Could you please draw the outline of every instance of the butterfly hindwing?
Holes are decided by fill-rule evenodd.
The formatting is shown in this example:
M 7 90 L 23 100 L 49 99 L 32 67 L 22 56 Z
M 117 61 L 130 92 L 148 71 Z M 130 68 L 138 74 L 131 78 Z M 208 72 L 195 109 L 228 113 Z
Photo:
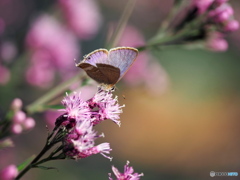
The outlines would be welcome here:
M 120 75 L 120 69 L 115 67 L 111 65 L 106 64 L 102 64 L 98 63 L 97 65 L 98 69 L 102 72 L 103 75 L 104 73 L 105 79 L 109 82 L 104 84 L 116 84 L 119 79 Z

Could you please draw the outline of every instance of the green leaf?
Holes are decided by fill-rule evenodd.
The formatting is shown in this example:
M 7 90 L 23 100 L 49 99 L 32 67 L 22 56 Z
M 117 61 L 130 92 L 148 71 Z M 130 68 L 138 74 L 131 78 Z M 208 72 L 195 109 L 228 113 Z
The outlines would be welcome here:
M 22 171 L 25 167 L 26 169 L 26 166 L 30 164 L 30 163 L 35 157 L 35 155 L 33 155 L 30 157 L 22 163 L 19 165 L 18 165 L 17 169 L 18 167 L 18 172 Z
M 47 109 L 63 109 L 65 107 L 62 105 L 58 104 L 56 105 L 45 105 L 44 107 Z

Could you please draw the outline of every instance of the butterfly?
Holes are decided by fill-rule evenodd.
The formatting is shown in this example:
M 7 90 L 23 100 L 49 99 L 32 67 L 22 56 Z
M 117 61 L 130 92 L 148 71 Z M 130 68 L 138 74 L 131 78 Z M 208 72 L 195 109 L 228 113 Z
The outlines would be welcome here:
M 138 50 L 134 48 L 130 47 L 117 47 L 109 50 L 105 49 L 98 49 L 86 55 L 82 61 L 76 64 L 76 66 L 82 68 L 87 74 L 90 77 L 94 80 L 101 84 L 102 88 L 106 90 L 112 89 L 115 85 L 125 74 L 130 68 L 136 59 L 138 54 Z

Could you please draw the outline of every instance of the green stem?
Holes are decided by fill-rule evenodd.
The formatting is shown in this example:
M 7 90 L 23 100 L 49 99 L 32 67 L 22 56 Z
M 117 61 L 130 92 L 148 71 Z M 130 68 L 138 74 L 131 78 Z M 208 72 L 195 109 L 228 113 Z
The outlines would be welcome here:
M 171 43 L 175 43 L 173 42 L 176 41 L 182 38 L 196 35 L 199 33 L 199 30 L 197 29 L 190 30 L 189 28 L 186 28 L 174 35 L 172 34 L 168 34 L 168 36 L 163 37 L 160 39 L 153 39 L 144 46 L 137 47 L 138 50 L 141 51 L 145 50 L 149 48 L 158 47 L 162 45 L 166 45 Z
M 68 89 L 71 84 L 79 80 L 82 76 L 81 74 L 80 74 L 68 80 L 57 86 L 47 93 L 32 103 L 26 107 L 26 111 L 30 114 L 32 114 L 36 112 L 40 112 L 44 110 L 45 109 L 43 105 L 50 101 L 52 99 L 57 96 L 63 92 Z
M 38 155 L 39 156 L 36 156 L 33 160 L 24 170 L 20 172 L 18 176 L 17 175 L 16 180 L 20 179 L 22 176 L 32 168 L 34 163 L 35 163 L 49 150 L 53 145 L 54 144 L 48 145 L 48 142 L 47 142 L 42 150 Z
M 123 32 L 123 31 L 125 28 L 129 18 L 132 12 L 136 2 L 136 0 L 129 0 L 125 7 L 125 8 L 120 19 L 117 27 L 115 31 L 111 37 L 110 41 L 107 46 L 107 49 L 109 49 L 116 46 Z

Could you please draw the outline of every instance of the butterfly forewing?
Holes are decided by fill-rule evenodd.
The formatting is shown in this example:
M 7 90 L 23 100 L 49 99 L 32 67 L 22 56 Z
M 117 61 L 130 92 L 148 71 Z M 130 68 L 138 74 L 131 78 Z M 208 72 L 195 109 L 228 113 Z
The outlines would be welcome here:
M 100 49 L 96 50 L 89 54 L 85 56 L 83 61 L 78 64 L 84 63 L 88 63 L 94 66 L 96 66 L 97 63 L 101 63 L 105 64 L 104 63 L 108 64 L 108 50 L 104 49 Z

